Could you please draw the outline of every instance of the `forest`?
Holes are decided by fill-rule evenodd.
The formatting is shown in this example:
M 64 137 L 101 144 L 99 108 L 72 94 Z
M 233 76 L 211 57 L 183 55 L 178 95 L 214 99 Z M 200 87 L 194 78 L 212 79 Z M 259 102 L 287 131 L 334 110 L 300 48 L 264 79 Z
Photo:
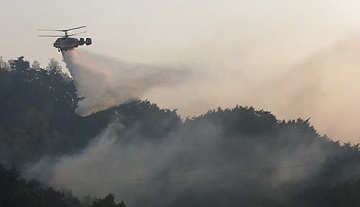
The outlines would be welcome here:
M 359 144 L 341 143 L 318 133 L 311 123 L 311 119 L 279 120 L 271 112 L 239 105 L 231 109 L 212 109 L 200 116 L 182 119 L 175 110 L 163 109 L 147 100 L 135 100 L 83 117 L 76 115 L 75 110 L 79 100 L 73 80 L 61 67 L 55 59 L 51 59 L 45 69 L 36 61 L 31 63 L 22 57 L 6 61 L 0 58 L 0 206 L 71 206 L 92 207 L 113 206 L 121 207 L 128 206 L 197 206 L 267 206 L 274 207 L 297 206 L 315 207 L 360 206 L 360 163 Z M 50 160 L 65 156 L 74 157 L 85 155 L 98 139 L 102 138 L 113 122 L 121 125 L 110 135 L 114 138 L 111 157 L 114 160 L 127 157 L 126 152 L 134 152 L 135 156 L 129 156 L 129 160 L 140 163 L 144 157 L 153 156 L 148 168 L 144 164 L 138 169 L 124 161 L 121 162 L 123 168 L 118 169 L 118 174 L 144 171 L 145 179 L 150 184 L 140 190 L 134 191 L 128 201 L 122 193 L 139 184 L 135 182 L 129 183 L 119 182 L 114 190 L 101 197 L 93 194 L 91 198 L 77 197 L 71 189 L 51 187 L 51 181 L 44 182 L 38 178 L 24 178 L 29 165 L 39 162 L 45 157 Z

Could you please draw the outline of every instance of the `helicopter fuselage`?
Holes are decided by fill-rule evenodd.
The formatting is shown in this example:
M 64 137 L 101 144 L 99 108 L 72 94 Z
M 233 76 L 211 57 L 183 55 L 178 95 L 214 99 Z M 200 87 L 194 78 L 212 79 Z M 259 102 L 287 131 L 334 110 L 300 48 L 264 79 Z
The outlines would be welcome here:
M 92 43 L 92 42 L 91 38 L 86 38 L 86 40 L 83 39 L 85 38 L 76 39 L 78 38 L 66 37 L 61 37 L 56 40 L 53 45 L 56 49 L 57 47 L 59 51 L 65 51 L 73 49 L 77 47 L 85 44 L 87 45 L 91 45 Z

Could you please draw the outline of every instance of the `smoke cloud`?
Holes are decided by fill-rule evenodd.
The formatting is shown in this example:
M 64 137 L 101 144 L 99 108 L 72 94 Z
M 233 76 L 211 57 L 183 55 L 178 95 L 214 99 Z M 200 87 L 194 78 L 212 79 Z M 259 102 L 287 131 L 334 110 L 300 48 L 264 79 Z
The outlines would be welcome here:
M 80 98 L 76 112 L 79 116 L 86 116 L 101 110 L 126 102 L 130 100 L 139 98 L 146 93 L 157 87 L 171 87 L 175 86 L 184 80 L 188 75 L 188 71 L 183 68 L 179 68 L 172 66 L 167 66 L 139 64 L 132 64 L 114 60 L 79 50 L 70 50 L 62 52 L 66 66 L 74 79 L 78 98 Z
M 168 89 L 163 89 L 149 95 L 150 99 L 166 108 L 177 108 L 179 113 L 184 117 L 189 116 L 196 116 L 207 112 L 207 110 L 219 107 L 227 107 L 231 108 L 237 105 L 252 106 L 258 109 L 264 109 L 272 112 L 280 119 L 296 119 L 300 117 L 305 119 L 310 118 L 311 122 L 321 134 L 327 134 L 330 138 L 344 142 L 358 143 L 360 138 L 360 90 L 360 36 L 358 32 L 319 49 L 308 53 L 304 58 L 300 58 L 294 62 L 287 59 L 295 59 L 296 53 L 288 52 L 286 57 L 278 57 L 275 49 L 267 58 L 279 63 L 269 64 L 260 57 L 263 53 L 262 48 L 266 48 L 266 45 L 258 46 L 257 68 L 252 65 L 233 65 L 239 68 L 230 70 L 220 66 L 213 70 L 206 70 L 207 76 L 189 84 L 180 86 L 176 92 L 178 96 L 174 97 L 170 100 L 166 98 L 175 91 Z M 241 62 L 247 62 L 239 55 Z
M 239 60 L 243 65 L 234 63 L 234 67 L 239 67 L 234 70 L 213 62 L 217 58 L 207 58 L 207 62 L 201 59 L 201 54 L 194 54 L 194 63 L 189 64 L 185 61 L 186 65 L 191 65 L 191 69 L 178 64 L 168 65 L 140 64 L 131 64 L 76 50 L 65 52 L 64 58 L 71 74 L 74 78 L 80 100 L 76 113 L 83 116 L 139 97 L 146 98 L 164 108 L 177 109 L 182 117 L 195 116 L 205 113 L 210 109 L 221 107 L 233 107 L 239 104 L 272 111 L 279 119 L 311 118 L 311 122 L 321 134 L 326 134 L 333 139 L 347 142 L 358 143 L 360 136 L 360 75 L 360 60 L 360 42 L 358 32 L 309 54 L 295 63 L 286 59 L 297 59 L 289 53 L 286 57 L 273 57 L 274 62 L 284 62 L 284 64 L 268 64 L 259 59 L 257 64 L 247 64 L 247 60 L 240 55 Z M 203 55 L 208 57 L 209 49 Z M 186 79 L 186 83 L 178 84 Z M 268 60 L 273 56 L 269 55 Z M 328 114 L 332 114 L 330 119 Z
M 272 78 L 264 83 L 262 87 L 257 88 L 259 98 L 257 101 L 265 103 L 262 105 L 273 112 L 278 116 L 287 119 L 295 119 L 298 117 L 311 118 L 311 121 L 320 132 L 320 133 L 329 135 L 331 138 L 345 142 L 358 143 L 360 138 L 360 99 L 360 39 L 358 33 L 345 39 L 337 41 L 329 47 L 325 48 L 310 55 L 305 59 L 293 66 L 282 74 Z
M 219 199 L 219 193 L 225 195 L 221 203 L 233 202 L 228 198 L 234 197 L 238 200 L 234 203 L 239 203 L 243 199 L 265 198 L 286 204 L 286 199 L 291 197 L 291 192 L 286 192 L 286 185 L 312 179 L 321 167 L 321 162 L 331 153 L 316 143 L 310 145 L 298 147 L 290 153 L 287 149 L 274 151 L 265 143 L 259 142 L 259 139 L 245 137 L 241 139 L 229 141 L 229 137 L 224 137 L 224 130 L 221 124 L 206 120 L 198 124 L 194 123 L 190 126 L 186 126 L 172 132 L 163 140 L 150 140 L 140 136 L 135 129 L 128 129 L 128 133 L 124 133 L 124 126 L 119 122 L 113 122 L 80 153 L 74 156 L 63 156 L 55 162 L 41 162 L 30 170 L 32 174 L 40 172 L 42 178 L 46 178 L 50 184 L 59 188 L 70 188 L 76 196 L 83 197 L 89 195 L 101 198 L 110 192 L 114 193 L 119 200 L 124 200 L 128 206 L 167 206 L 172 205 L 185 206 L 188 198 L 192 204 L 200 200 L 203 205 L 215 206 L 211 203 L 212 197 Z M 44 173 L 44 169 L 49 169 L 48 175 Z M 280 190 L 274 194 L 273 189 Z

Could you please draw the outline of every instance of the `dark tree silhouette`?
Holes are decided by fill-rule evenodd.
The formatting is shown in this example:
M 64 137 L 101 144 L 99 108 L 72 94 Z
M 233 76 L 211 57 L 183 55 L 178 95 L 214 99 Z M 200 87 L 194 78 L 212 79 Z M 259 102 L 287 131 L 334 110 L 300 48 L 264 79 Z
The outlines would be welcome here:
M 96 199 L 92 204 L 91 207 L 126 207 L 126 206 L 123 201 L 117 204 L 116 204 L 115 200 L 114 202 L 115 197 L 112 193 L 109 194 L 103 198 Z
M 50 187 L 44 187 L 41 183 L 36 180 L 27 181 L 21 178 L 19 172 L 15 168 L 9 169 L 4 168 L 0 163 L 0 206 L 8 206 L 21 207 L 25 206 L 34 207 L 45 207 L 49 206 L 60 207 L 80 207 L 80 203 L 78 199 L 70 195 L 66 195 L 59 191 L 57 191 Z

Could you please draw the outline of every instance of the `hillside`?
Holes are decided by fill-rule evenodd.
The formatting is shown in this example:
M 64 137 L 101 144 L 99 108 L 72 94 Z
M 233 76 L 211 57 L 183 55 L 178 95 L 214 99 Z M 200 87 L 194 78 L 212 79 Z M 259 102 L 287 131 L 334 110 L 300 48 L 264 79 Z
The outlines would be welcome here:
M 72 78 L 62 71 L 58 63 L 52 59 L 45 70 L 35 63 L 31 65 L 21 57 L 7 62 L 0 60 L 0 162 L 6 167 L 1 167 L 2 173 L 9 173 L 3 169 L 14 166 L 26 177 L 32 176 L 59 187 L 71 189 L 75 196 L 82 198 L 89 194 L 99 197 L 111 192 L 130 206 L 312 206 L 358 206 L 360 202 L 360 187 L 359 145 L 343 144 L 332 140 L 326 136 L 319 135 L 308 119 L 286 120 L 279 120 L 270 112 L 249 107 L 238 106 L 232 109 L 223 109 L 209 110 L 205 115 L 181 120 L 175 110 L 161 109 L 155 104 L 148 101 L 135 100 L 85 117 L 80 117 L 74 114 L 78 100 Z M 31 184 L 30 180 L 15 181 L 11 186 L 23 189 Z M 2 194 L 0 206 L 6 206 L 5 200 L 10 200 L 9 195 Z M 84 205 L 70 195 L 77 205 Z M 15 173 L 12 179 L 20 179 Z M 110 193 L 107 199 L 113 201 Z M 58 192 L 50 188 L 52 193 Z

